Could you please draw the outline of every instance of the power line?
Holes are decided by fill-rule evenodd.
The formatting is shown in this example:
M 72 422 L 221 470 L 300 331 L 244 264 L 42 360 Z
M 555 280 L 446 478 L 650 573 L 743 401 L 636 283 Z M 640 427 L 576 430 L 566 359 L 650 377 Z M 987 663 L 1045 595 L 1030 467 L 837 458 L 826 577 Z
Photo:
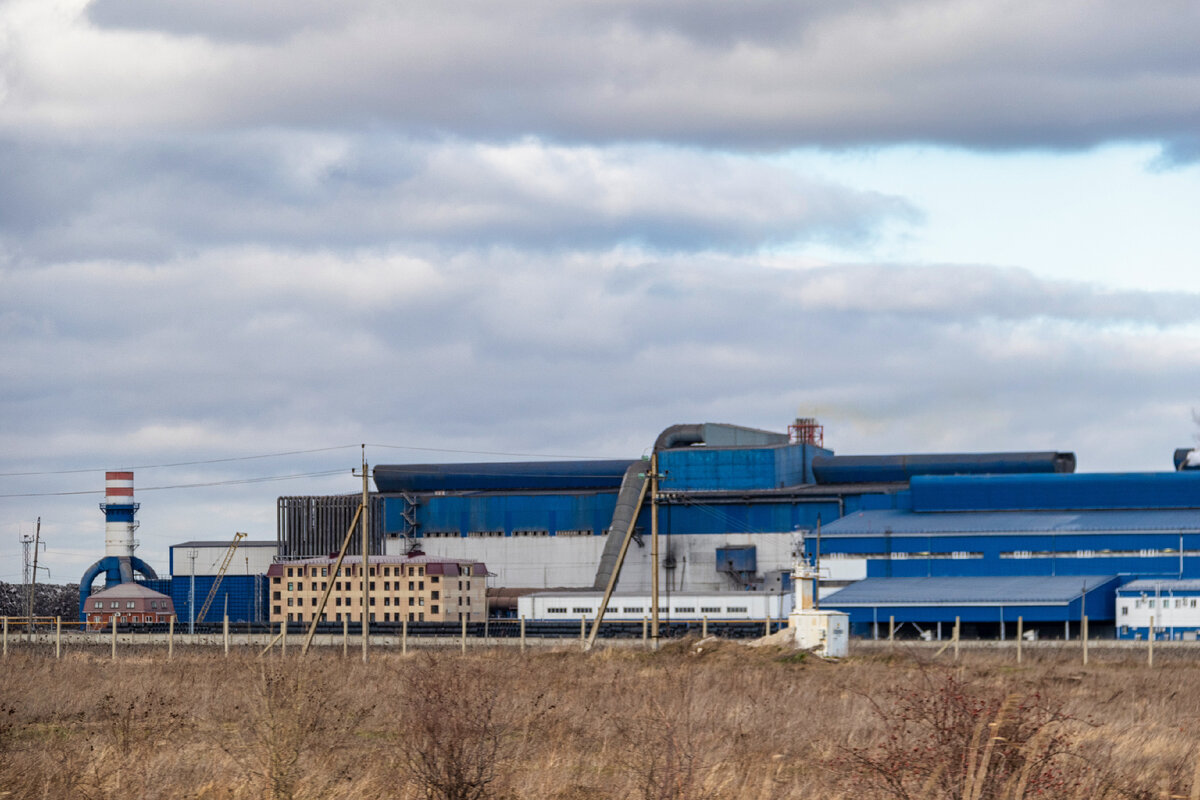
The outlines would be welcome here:
M 138 493 L 150 491 L 198 488 L 261 483 L 303 478 L 317 477 L 346 474 L 346 469 L 273 476 L 262 476 L 247 478 L 195 483 L 142 487 L 137 488 Z M 0 494 L 0 498 L 39 497 L 85 495 L 104 495 L 106 490 L 85 490 L 79 491 Z
M 331 451 L 358 447 L 361 445 L 342 445 L 336 446 L 253 455 L 202 460 L 157 464 L 128 466 L 119 468 L 125 470 L 138 470 L 233 462 Z M 71 474 L 111 471 L 115 468 L 110 466 L 102 468 L 83 468 L 62 470 L 0 473 L 0 477 L 20 477 Z
M 416 446 L 377 444 L 367 444 L 366 447 L 445 453 L 476 455 L 487 455 L 515 457 L 542 458 L 546 459 L 555 458 L 581 460 L 621 460 L 606 456 L 586 455 L 538 454 L 514 452 L 422 447 Z

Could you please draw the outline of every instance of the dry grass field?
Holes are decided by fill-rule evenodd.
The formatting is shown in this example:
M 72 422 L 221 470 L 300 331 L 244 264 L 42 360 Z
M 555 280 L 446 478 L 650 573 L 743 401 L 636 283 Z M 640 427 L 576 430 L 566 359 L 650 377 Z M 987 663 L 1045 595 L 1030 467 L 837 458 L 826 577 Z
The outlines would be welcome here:
M 114 663 L 101 648 L 53 657 L 12 651 L 0 666 L 0 798 L 556 798 L 570 800 L 613 798 L 1066 798 L 1200 798 L 1197 743 L 1200 719 L 1200 651 L 1163 652 L 1152 671 L 1136 651 L 1095 651 L 1087 669 L 1066 651 L 1031 651 L 1019 668 L 1008 653 L 965 651 L 959 663 L 928 663 L 929 654 L 899 649 L 829 663 L 768 647 L 695 641 L 669 644 L 663 651 L 605 650 L 588 656 L 572 650 L 520 654 L 509 649 L 428 651 L 405 656 L 377 651 L 368 666 L 334 651 L 272 659 L 180 652 L 168 663 L 160 652 L 130 650 Z

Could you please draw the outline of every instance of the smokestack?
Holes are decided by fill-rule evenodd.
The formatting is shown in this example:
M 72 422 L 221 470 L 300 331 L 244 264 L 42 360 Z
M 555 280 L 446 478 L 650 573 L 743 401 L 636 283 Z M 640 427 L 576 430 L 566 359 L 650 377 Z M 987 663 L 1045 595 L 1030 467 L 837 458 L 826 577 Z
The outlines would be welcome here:
M 127 557 L 132 556 L 136 545 L 133 538 L 133 533 L 136 527 L 134 519 L 138 506 L 134 501 L 133 472 L 115 471 L 106 473 L 106 496 L 101 508 L 105 515 L 106 556 Z

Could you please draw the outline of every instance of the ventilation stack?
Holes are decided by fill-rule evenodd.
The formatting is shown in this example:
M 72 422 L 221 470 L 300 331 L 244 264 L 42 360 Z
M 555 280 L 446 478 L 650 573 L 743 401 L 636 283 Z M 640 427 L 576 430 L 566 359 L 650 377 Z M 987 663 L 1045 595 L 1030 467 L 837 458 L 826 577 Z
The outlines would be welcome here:
M 106 494 L 105 501 L 100 507 L 105 515 L 105 556 L 132 557 L 136 546 L 133 535 L 137 526 L 134 519 L 139 506 L 134 500 L 133 472 L 106 472 Z

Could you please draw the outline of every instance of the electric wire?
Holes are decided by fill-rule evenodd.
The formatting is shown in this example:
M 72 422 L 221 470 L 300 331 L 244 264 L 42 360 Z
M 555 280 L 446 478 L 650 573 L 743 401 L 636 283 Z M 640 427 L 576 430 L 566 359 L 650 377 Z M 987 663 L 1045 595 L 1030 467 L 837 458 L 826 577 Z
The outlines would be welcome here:
M 199 488 L 262 483 L 304 478 L 318 477 L 345 474 L 345 469 L 271 476 L 259 476 L 248 478 L 181 484 L 141 487 L 137 488 L 138 493 L 152 491 Z M 88 490 L 52 492 L 0 494 L 0 498 L 39 497 L 85 495 L 105 495 L 105 489 Z

